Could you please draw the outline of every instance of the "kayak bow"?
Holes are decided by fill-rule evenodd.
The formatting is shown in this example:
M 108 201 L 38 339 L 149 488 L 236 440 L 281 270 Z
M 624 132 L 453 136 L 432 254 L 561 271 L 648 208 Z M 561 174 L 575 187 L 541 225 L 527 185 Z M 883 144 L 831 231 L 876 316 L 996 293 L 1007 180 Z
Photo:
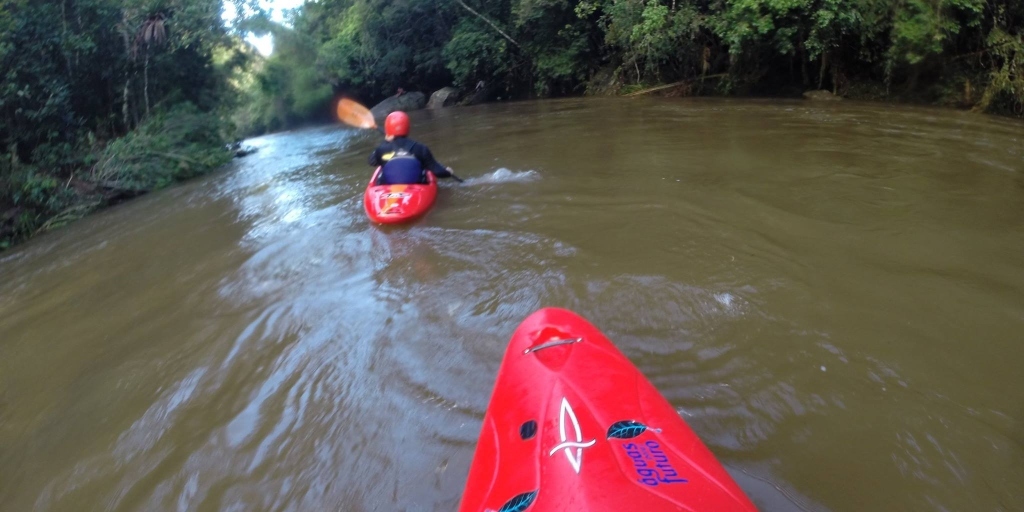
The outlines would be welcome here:
M 711 452 L 681 418 L 673 407 L 623 354 L 594 326 L 570 311 L 546 307 L 529 316 L 514 333 L 497 376 L 460 507 L 460 512 L 665 511 L 721 512 L 726 511 L 756 511 L 755 507 Z

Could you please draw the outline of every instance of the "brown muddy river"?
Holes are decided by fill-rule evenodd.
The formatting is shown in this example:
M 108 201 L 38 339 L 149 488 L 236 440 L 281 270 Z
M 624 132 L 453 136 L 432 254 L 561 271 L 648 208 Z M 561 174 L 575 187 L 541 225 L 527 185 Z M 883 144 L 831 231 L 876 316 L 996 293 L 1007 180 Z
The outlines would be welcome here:
M 376 135 L 331 125 L 250 140 L 260 151 L 216 174 L 121 205 L 0 255 L 0 511 L 452 511 L 457 508 L 496 370 L 515 325 L 540 306 L 568 306 L 602 328 L 678 409 L 763 511 L 1023 511 L 1024 491 L 1024 123 L 957 112 L 876 105 L 771 101 L 573 100 L 490 105 L 413 114 L 413 134 L 468 181 L 444 184 L 435 210 L 414 226 L 383 229 L 369 225 L 360 205 Z

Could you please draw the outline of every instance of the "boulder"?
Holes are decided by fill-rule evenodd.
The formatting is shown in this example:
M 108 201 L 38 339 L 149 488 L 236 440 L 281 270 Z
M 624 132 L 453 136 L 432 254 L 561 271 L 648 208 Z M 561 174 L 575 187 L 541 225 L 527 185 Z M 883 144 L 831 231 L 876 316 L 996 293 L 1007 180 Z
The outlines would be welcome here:
M 840 97 L 835 95 L 831 92 L 826 90 L 816 90 L 812 91 L 807 91 L 803 93 L 803 98 L 816 101 L 837 101 L 843 99 Z
M 454 105 L 460 95 L 460 91 L 453 87 L 445 87 L 432 94 L 426 106 L 427 109 L 436 109 Z
M 251 154 L 256 152 L 258 148 L 250 146 L 243 146 L 241 139 L 233 143 L 228 145 L 228 150 L 233 153 L 234 157 L 238 158 L 247 156 Z
M 490 86 L 483 86 L 476 89 L 476 90 L 469 94 L 462 100 L 461 105 L 468 106 L 484 103 L 490 100 L 493 96 L 494 92 Z
M 421 92 L 405 92 L 404 94 L 389 97 L 371 108 L 371 112 L 379 124 L 382 124 L 387 115 L 397 110 L 406 111 L 418 110 L 425 107 L 426 103 L 426 96 Z

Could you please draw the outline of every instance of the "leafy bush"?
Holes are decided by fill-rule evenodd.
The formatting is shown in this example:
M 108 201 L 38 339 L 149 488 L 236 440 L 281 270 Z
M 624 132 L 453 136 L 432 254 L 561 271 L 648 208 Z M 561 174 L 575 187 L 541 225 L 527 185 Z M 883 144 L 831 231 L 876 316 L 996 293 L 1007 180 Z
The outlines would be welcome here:
M 487 31 L 466 19 L 456 30 L 451 39 L 444 48 L 443 53 L 447 67 L 451 73 L 456 84 L 463 86 L 472 86 L 478 80 L 504 76 L 509 70 L 508 42 L 492 31 Z
M 992 56 L 992 65 L 990 73 L 990 81 L 977 107 L 982 110 L 994 110 L 1024 116 L 1024 29 L 1018 35 L 1011 34 L 998 27 L 990 33 L 987 44 Z
M 216 115 L 199 111 L 193 104 L 185 103 L 176 106 L 169 111 L 152 116 L 131 133 L 109 144 L 103 152 L 93 172 L 93 180 L 102 183 L 106 186 L 132 190 L 145 191 L 163 187 L 171 183 L 205 173 L 228 162 L 232 157 L 226 146 L 226 124 Z

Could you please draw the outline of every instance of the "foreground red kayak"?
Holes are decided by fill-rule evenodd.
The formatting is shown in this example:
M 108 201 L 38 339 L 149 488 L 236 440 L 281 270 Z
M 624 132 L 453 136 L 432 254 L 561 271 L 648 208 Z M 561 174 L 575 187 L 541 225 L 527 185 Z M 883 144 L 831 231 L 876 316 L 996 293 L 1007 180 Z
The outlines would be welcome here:
M 364 207 L 368 216 L 372 221 L 383 224 L 407 222 L 421 216 L 427 212 L 435 202 L 438 188 L 436 177 L 431 172 L 427 172 L 428 184 L 390 185 L 375 185 L 382 169 L 378 167 L 370 181 L 364 195 Z
M 460 508 L 460 512 L 667 511 L 724 512 L 729 511 L 757 511 L 752 503 L 678 413 L 628 359 L 594 326 L 570 311 L 550 308 L 534 312 L 516 329 L 503 360 L 485 417 Z

